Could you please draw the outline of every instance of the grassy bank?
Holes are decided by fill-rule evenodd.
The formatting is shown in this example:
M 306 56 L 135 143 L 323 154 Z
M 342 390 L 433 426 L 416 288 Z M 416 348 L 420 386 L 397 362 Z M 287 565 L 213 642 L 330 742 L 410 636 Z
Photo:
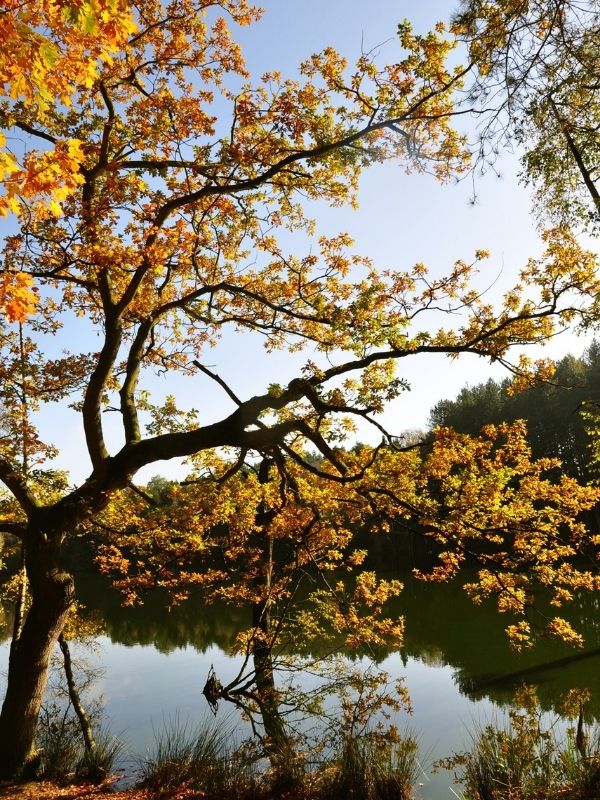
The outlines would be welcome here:
M 269 741 L 236 743 L 232 735 L 213 725 L 194 728 L 175 720 L 156 733 L 153 751 L 139 760 L 137 784 L 128 790 L 114 793 L 115 785 L 98 766 L 107 751 L 106 743 L 95 760 L 82 760 L 71 740 L 56 743 L 39 758 L 39 782 L 0 787 L 1 800 L 82 800 L 105 796 L 108 790 L 113 800 L 149 800 L 153 798 L 180 800 L 411 800 L 420 795 L 417 785 L 425 776 L 414 736 L 364 728 L 359 735 L 341 734 L 334 747 L 312 749 L 297 743 L 278 757 Z M 503 721 L 484 726 L 472 734 L 470 748 L 438 763 L 436 767 L 454 771 L 459 797 L 469 800 L 589 800 L 600 797 L 600 733 L 584 723 L 584 699 L 580 693 L 572 696 L 564 709 L 569 726 L 550 721 L 541 713 L 533 689 L 524 686 L 517 697 L 515 706 Z M 111 762 L 118 750 L 114 742 L 109 749 Z

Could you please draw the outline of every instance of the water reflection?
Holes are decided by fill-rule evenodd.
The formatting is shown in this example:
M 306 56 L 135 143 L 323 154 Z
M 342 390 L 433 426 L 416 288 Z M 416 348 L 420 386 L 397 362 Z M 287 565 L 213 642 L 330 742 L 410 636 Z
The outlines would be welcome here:
M 404 677 L 415 709 L 410 725 L 420 735 L 423 748 L 439 758 L 465 746 L 465 729 L 490 718 L 493 704 L 509 706 L 516 686 L 524 680 L 537 684 L 542 708 L 557 712 L 561 694 L 575 687 L 590 687 L 593 696 L 587 710 L 590 717 L 600 718 L 600 636 L 597 598 L 587 595 L 576 601 L 570 616 L 586 634 L 586 649 L 582 653 L 557 642 L 543 642 L 534 650 L 516 654 L 510 651 L 503 629 L 508 622 L 490 606 L 475 607 L 457 584 L 433 585 L 406 579 L 404 591 L 390 610 L 390 614 L 406 615 L 406 638 L 400 653 L 377 650 L 369 655 L 395 678 Z M 204 607 L 199 596 L 167 613 L 162 597 L 150 594 L 142 607 L 122 608 L 120 597 L 94 573 L 83 573 L 78 578 L 79 599 L 90 609 L 96 609 L 104 620 L 107 636 L 100 639 L 101 659 L 106 672 L 96 691 L 104 695 L 113 729 L 127 739 L 133 752 L 141 753 L 152 743 L 153 731 L 175 714 L 197 722 L 210 713 L 201 692 L 212 665 L 224 685 L 236 677 L 241 662 L 227 655 L 237 634 L 251 625 L 251 611 L 221 606 Z M 448 776 L 423 777 L 422 798 L 449 798 Z M 232 709 L 221 702 L 217 719 L 232 727 Z M 3 636 L 12 628 L 5 609 Z M 354 655 L 355 665 L 361 669 L 360 655 Z M 0 656 L 4 662 L 8 652 L 5 645 Z M 305 688 L 310 688 L 311 677 L 305 677 Z
M 540 701 L 545 710 L 558 710 L 559 696 L 570 689 L 587 687 L 593 692 L 588 714 L 600 720 L 600 623 L 598 598 L 590 594 L 581 595 L 565 615 L 585 634 L 586 646 L 582 652 L 557 641 L 542 641 L 534 649 L 516 653 L 510 650 L 503 630 L 509 620 L 498 614 L 492 605 L 475 606 L 457 583 L 433 585 L 405 578 L 405 590 L 390 608 L 390 615 L 404 615 L 406 619 L 405 643 L 399 655 L 405 666 L 410 658 L 432 667 L 452 667 L 455 683 L 462 694 L 474 699 L 486 697 L 499 705 L 510 704 L 516 686 L 524 681 L 538 685 Z M 160 595 L 147 595 L 144 605 L 133 608 L 122 608 L 120 597 L 95 573 L 79 576 L 78 591 L 81 601 L 90 609 L 98 610 L 105 622 L 107 635 L 113 643 L 127 645 L 151 645 L 164 655 L 190 646 L 200 653 L 215 652 L 228 653 L 237 634 L 251 625 L 251 611 L 228 606 L 203 606 L 200 596 L 167 611 Z M 390 653 L 380 648 L 368 654 L 379 664 L 389 657 Z M 5 617 L 4 637 L 10 629 L 10 620 Z
M 474 606 L 458 584 L 432 585 L 409 581 L 399 602 L 407 621 L 404 654 L 434 665 L 450 665 L 454 671 L 454 679 L 461 693 L 473 698 L 489 697 L 497 705 L 510 705 L 516 687 L 524 682 L 536 684 L 541 705 L 544 710 L 558 711 L 561 695 L 570 689 L 588 687 L 593 695 L 587 712 L 596 719 L 600 718 L 600 632 L 597 597 L 590 594 L 581 595 L 564 614 L 585 635 L 586 645 L 582 652 L 556 640 L 540 641 L 535 648 L 518 653 L 509 648 L 504 629 L 510 620 L 498 614 L 492 605 Z

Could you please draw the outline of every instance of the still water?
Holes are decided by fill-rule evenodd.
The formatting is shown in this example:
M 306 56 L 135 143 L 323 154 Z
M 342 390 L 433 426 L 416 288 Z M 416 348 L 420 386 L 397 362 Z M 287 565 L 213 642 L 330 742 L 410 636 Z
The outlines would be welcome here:
M 578 652 L 558 643 L 545 642 L 520 656 L 510 651 L 502 629 L 507 622 L 490 607 L 475 607 L 457 584 L 431 585 L 407 579 L 403 594 L 391 613 L 406 615 L 406 641 L 401 653 L 373 652 L 373 659 L 394 678 L 402 678 L 411 696 L 413 713 L 397 719 L 400 728 L 409 727 L 418 737 L 422 754 L 423 772 L 416 796 L 429 800 L 452 799 L 451 778 L 447 773 L 432 774 L 428 764 L 469 744 L 469 730 L 492 719 L 502 719 L 510 705 L 516 687 L 524 682 L 536 684 L 543 709 L 556 716 L 561 694 L 574 687 L 589 688 L 593 696 L 588 708 L 589 716 L 600 720 L 600 621 L 598 597 L 584 596 L 573 608 L 570 617 L 586 634 L 586 651 Z M 152 746 L 155 731 L 174 718 L 194 724 L 213 717 L 201 692 L 212 665 L 224 684 L 236 674 L 239 662 L 227 654 L 237 632 L 248 626 L 249 618 L 242 609 L 206 608 L 193 600 L 167 614 L 158 598 L 150 597 L 142 608 L 122 609 L 118 596 L 91 577 L 78 583 L 81 599 L 89 609 L 97 609 L 105 621 L 106 635 L 99 637 L 95 651 L 79 653 L 103 670 L 93 691 L 102 696 L 110 728 L 128 743 L 127 769 Z M 222 703 L 215 719 L 229 729 L 241 726 L 232 708 Z M 1 663 L 5 666 L 8 651 L 6 641 L 0 648 Z

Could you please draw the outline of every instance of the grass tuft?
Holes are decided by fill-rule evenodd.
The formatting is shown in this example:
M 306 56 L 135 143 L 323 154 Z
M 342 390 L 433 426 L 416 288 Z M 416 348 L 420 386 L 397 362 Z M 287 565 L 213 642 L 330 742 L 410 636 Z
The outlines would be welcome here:
M 142 786 L 158 791 L 166 791 L 184 787 L 203 792 L 215 800 L 257 800 L 264 795 L 254 760 L 244 757 L 241 750 L 234 750 L 229 743 L 230 736 L 213 725 L 202 725 L 195 729 L 175 718 L 155 737 L 154 753 L 141 762 Z
M 366 734 L 362 736 L 349 736 L 344 739 L 336 756 L 321 768 L 320 795 L 324 800 L 338 800 L 408 800 L 411 796 L 412 788 L 417 782 L 421 769 L 418 759 L 418 745 L 416 739 L 407 732 L 392 742 L 383 742 Z
M 78 780 L 89 783 L 99 784 L 114 774 L 116 765 L 123 753 L 124 749 L 123 741 L 111 734 L 105 729 L 101 729 L 95 733 L 95 747 L 91 750 L 83 750 L 75 767 L 75 773 Z

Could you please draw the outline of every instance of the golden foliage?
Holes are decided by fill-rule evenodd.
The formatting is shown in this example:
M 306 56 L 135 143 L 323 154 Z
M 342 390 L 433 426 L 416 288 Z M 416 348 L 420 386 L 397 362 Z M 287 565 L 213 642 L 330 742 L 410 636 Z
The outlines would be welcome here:
M 14 214 L 17 232 L 6 240 L 0 303 L 7 320 L 29 324 L 3 333 L 0 373 L 7 412 L 0 447 L 0 475 L 15 499 L 4 522 L 47 518 L 51 540 L 99 526 L 107 538 L 98 556 L 102 570 L 116 574 L 127 603 L 138 602 L 144 589 L 162 587 L 176 603 L 195 590 L 210 598 L 277 609 L 292 635 L 341 637 L 350 647 L 368 647 L 402 639 L 403 622 L 385 617 L 385 602 L 402 587 L 366 572 L 351 580 L 365 556 L 352 547 L 353 530 L 365 523 L 390 531 L 399 522 L 421 526 L 442 550 L 440 564 L 430 577 L 444 580 L 456 573 L 473 547 L 484 564 L 471 593 L 476 600 L 495 594 L 500 611 L 525 616 L 537 584 L 552 590 L 556 607 L 598 579 L 572 565 L 573 554 L 590 543 L 577 515 L 596 501 L 596 491 L 554 475 L 555 462 L 532 462 L 521 425 L 489 428 L 474 440 L 439 429 L 429 452 L 399 451 L 374 417 L 408 385 L 397 373 L 403 358 L 431 353 L 474 354 L 507 364 L 524 384 L 548 372 L 547 362 L 510 364 L 510 347 L 546 341 L 563 325 L 586 320 L 600 291 L 596 258 L 563 227 L 547 232 L 545 255 L 526 264 L 516 286 L 494 307 L 471 283 L 486 250 L 453 264 L 446 275 L 434 276 L 420 263 L 409 269 L 380 269 L 354 251 L 348 233 L 317 237 L 308 254 L 288 253 L 283 242 L 315 232 L 305 201 L 354 205 L 362 170 L 393 158 L 409 171 L 429 169 L 441 182 L 463 173 L 470 164 L 467 142 L 454 128 L 455 102 L 466 71 L 449 63 L 455 40 L 440 26 L 420 37 L 405 23 L 399 29 L 401 57 L 387 66 L 365 53 L 352 66 L 331 47 L 306 58 L 294 80 L 272 72 L 253 80 L 229 26 L 252 23 L 260 14 L 244 0 L 175 0 L 167 7 L 158 0 L 135 6 L 123 0 L 52 0 L 23 4 L 11 1 L 0 19 L 6 49 L 0 58 L 0 182 L 0 214 Z M 208 351 L 225 332 L 261 334 L 267 350 L 310 351 L 299 377 L 245 400 L 205 363 Z M 92 475 L 76 490 L 44 466 L 55 450 L 38 436 L 28 412 L 65 398 L 81 413 Z M 234 408 L 214 424 L 205 423 L 206 410 L 181 410 L 173 396 L 155 404 L 142 383 L 150 371 L 217 383 Z M 160 459 L 192 456 L 192 483 L 171 486 L 159 500 L 130 486 L 136 470 Z M 386 447 L 346 452 L 356 419 L 371 422 L 385 437 Z M 60 328 L 75 319 L 98 352 L 84 354 L 77 343 L 57 358 Z M 319 576 L 319 590 L 302 610 L 291 612 L 297 578 L 305 573 Z M 111 449 L 104 436 L 104 411 L 121 417 L 121 441 Z M 574 640 L 575 635 L 558 616 L 546 625 L 547 633 Z M 528 641 L 527 620 L 517 620 L 514 640 Z M 11 131 L 27 136 L 27 153 L 15 148 Z M 439 327 L 441 308 L 456 325 Z M 271 480 L 261 479 L 259 463 L 267 464 Z M 339 569 L 349 574 L 348 583 L 332 576 Z M 22 536 L 48 536 L 38 529 Z

